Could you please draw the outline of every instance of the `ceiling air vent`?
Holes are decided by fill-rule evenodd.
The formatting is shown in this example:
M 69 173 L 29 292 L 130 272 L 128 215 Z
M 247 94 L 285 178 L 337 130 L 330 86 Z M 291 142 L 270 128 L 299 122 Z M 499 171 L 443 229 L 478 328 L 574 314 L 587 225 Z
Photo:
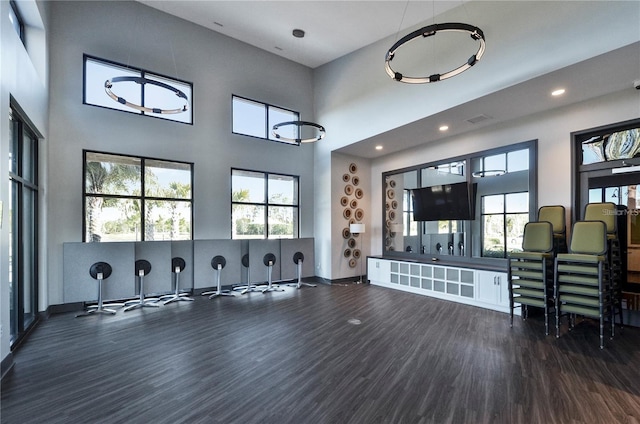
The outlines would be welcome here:
M 492 119 L 492 117 L 484 114 L 482 114 L 475 117 L 469 119 L 466 121 L 472 124 L 476 124 L 482 122 L 486 120 Z

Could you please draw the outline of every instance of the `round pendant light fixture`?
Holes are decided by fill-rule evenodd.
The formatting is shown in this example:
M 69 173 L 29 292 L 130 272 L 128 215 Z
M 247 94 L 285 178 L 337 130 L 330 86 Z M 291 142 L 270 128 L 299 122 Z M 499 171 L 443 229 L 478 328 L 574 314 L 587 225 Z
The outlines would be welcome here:
M 164 114 L 175 114 L 187 111 L 189 107 L 189 102 L 185 93 L 178 89 L 170 85 L 157 81 L 142 77 L 130 76 L 118 76 L 105 81 L 104 87 L 107 95 L 117 102 L 136 110 L 147 113 Z M 150 84 L 172 92 L 179 98 L 184 99 L 185 103 L 182 107 L 174 109 L 166 109 L 154 107 L 148 107 L 132 103 L 114 93 L 112 90 L 114 84 L 124 82 L 134 82 L 141 85 Z
M 393 79 L 400 82 L 412 84 L 432 83 L 448 79 L 461 73 L 475 65 L 481 58 L 485 51 L 485 39 L 483 31 L 479 28 L 475 26 L 463 23 L 443 23 L 426 26 L 407 35 L 398 40 L 387 52 L 385 58 L 385 69 L 388 75 Z M 418 77 L 406 76 L 401 73 L 391 68 L 391 62 L 399 48 L 409 42 L 419 37 L 426 38 L 435 35 L 440 32 L 451 32 L 449 31 L 469 33 L 471 39 L 479 42 L 479 46 L 477 52 L 468 59 L 467 62 L 456 68 L 447 72 L 440 74 L 436 73 L 429 76 Z
M 312 122 L 304 121 L 288 121 L 273 125 L 272 129 L 272 133 L 275 138 L 281 141 L 292 143 L 299 145 L 302 143 L 310 143 L 315 142 L 320 140 L 325 137 L 326 132 L 324 127 L 318 124 Z M 297 133 L 300 134 L 301 127 L 311 127 L 317 129 L 317 135 L 314 137 L 302 139 L 303 138 L 294 138 L 286 137 L 277 133 L 278 129 L 287 126 L 297 126 Z

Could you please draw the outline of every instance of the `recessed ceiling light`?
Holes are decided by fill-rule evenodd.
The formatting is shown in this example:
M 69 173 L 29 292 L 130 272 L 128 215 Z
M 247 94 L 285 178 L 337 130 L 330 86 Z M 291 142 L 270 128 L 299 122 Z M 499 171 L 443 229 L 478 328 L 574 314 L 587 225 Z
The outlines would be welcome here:
M 446 131 L 450 128 L 447 125 L 443 125 L 439 127 L 439 130 L 442 131 Z
M 295 29 L 292 31 L 292 35 L 297 38 L 303 38 L 305 35 L 305 31 L 301 29 Z
M 376 145 L 375 148 L 377 150 L 382 150 L 383 148 L 383 146 L 381 145 Z
M 565 93 L 565 89 L 564 89 L 560 88 L 562 89 L 557 89 L 553 91 L 552 91 L 551 95 L 554 96 L 559 96 Z

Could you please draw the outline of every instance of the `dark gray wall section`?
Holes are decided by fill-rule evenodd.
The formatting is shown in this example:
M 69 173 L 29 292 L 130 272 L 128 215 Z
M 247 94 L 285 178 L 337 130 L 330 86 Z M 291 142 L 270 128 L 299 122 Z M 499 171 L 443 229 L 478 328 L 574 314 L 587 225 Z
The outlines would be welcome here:
M 92 264 L 100 261 L 109 263 L 113 271 L 110 277 L 103 281 L 103 300 L 127 298 L 135 296 L 134 262 L 135 258 L 135 243 L 120 242 L 116 243 L 63 243 L 64 256 L 63 260 L 64 278 L 64 303 L 69 303 L 85 301 L 96 301 L 98 296 L 98 283 L 89 274 L 89 270 Z

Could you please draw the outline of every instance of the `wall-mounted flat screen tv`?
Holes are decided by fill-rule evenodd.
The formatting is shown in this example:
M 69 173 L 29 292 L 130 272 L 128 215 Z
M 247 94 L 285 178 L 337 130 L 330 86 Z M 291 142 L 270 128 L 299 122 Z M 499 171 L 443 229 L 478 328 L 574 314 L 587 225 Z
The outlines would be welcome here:
M 475 216 L 475 202 L 476 184 L 458 183 L 431 186 L 412 190 L 413 210 L 413 221 L 463 220 L 473 220 Z

